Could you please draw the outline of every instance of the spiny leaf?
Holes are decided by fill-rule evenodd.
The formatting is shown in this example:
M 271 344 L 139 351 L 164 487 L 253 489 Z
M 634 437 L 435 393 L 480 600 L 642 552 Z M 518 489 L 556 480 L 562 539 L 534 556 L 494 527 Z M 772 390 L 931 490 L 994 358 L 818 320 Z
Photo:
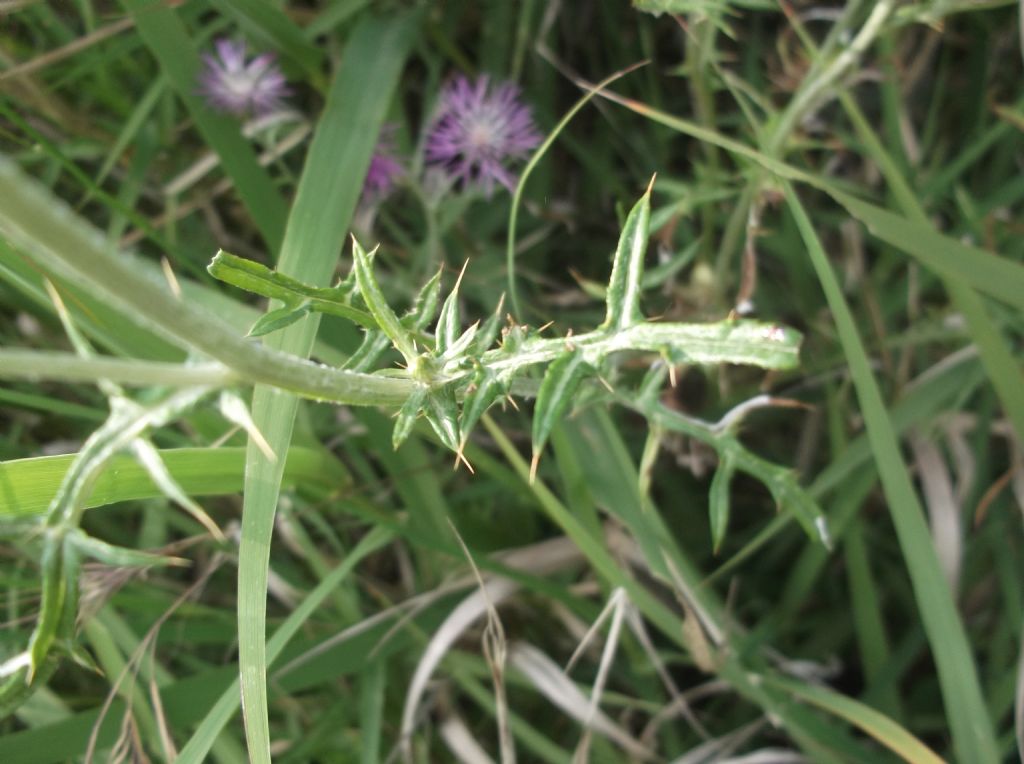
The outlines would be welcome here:
M 158 566 L 184 566 L 190 564 L 186 559 L 149 553 L 113 545 L 88 535 L 79 529 L 75 529 L 67 535 L 65 543 L 72 547 L 83 556 L 91 558 L 105 564 L 113 566 L 143 567 Z
M 376 324 L 371 314 L 350 305 L 352 286 L 344 282 L 333 288 L 314 287 L 253 261 L 220 250 L 207 268 L 208 272 L 217 279 L 236 287 L 284 303 L 284 307 L 273 311 L 262 317 L 250 331 L 250 336 L 258 336 L 283 327 L 299 319 L 307 312 L 317 312 L 341 317 L 368 328 L 374 328 Z M 273 322 L 287 316 L 287 309 L 297 309 L 303 305 L 307 306 L 304 313 L 293 317 L 288 321 L 272 328 L 263 327 L 263 321 Z
M 397 450 L 410 434 L 417 418 L 421 412 L 429 389 L 425 385 L 419 387 L 408 397 L 398 413 L 395 422 L 392 435 L 392 447 Z
M 193 500 L 173 477 L 156 448 L 145 438 L 136 438 L 131 445 L 132 451 L 139 463 L 146 471 L 153 483 L 170 499 L 187 511 L 198 522 L 206 528 L 217 541 L 226 541 L 222 531 L 198 503 Z
M 222 416 L 227 420 L 243 429 L 269 462 L 276 462 L 277 456 L 256 424 L 248 406 L 238 395 L 226 390 L 221 393 L 218 402 L 218 407 Z
M 404 357 L 410 366 L 417 355 L 411 334 L 401 323 L 387 302 L 373 274 L 372 267 L 372 253 L 367 253 L 353 236 L 352 240 L 354 268 L 359 289 L 362 296 L 377 324 Z
M 448 385 L 439 389 L 433 390 L 427 396 L 426 418 L 443 444 L 454 452 L 459 453 L 459 443 L 458 405 L 456 399 L 453 385 Z
M 643 321 L 640 305 L 644 260 L 649 233 L 650 215 L 650 200 L 654 179 L 653 177 L 646 191 L 627 216 L 617 247 L 607 294 L 607 317 L 601 329 L 620 330 Z
M 433 319 L 436 314 L 439 299 L 443 269 L 439 269 L 423 287 L 418 294 L 408 314 L 403 317 L 403 323 L 416 331 L 422 331 Z
M 304 301 L 296 305 L 288 305 L 265 313 L 253 324 L 248 333 L 252 337 L 259 337 L 284 328 L 296 322 L 310 313 L 313 305 L 308 301 Z
M 458 359 L 466 353 L 472 344 L 479 327 L 479 322 L 476 322 L 467 329 L 459 338 L 449 345 L 443 356 L 445 362 Z
M 370 370 L 382 353 L 386 351 L 390 344 L 387 336 L 379 330 L 371 330 L 366 333 L 357 351 L 347 359 L 341 368 L 345 370 L 365 372 Z
M 832 542 L 824 513 L 818 504 L 797 482 L 794 473 L 779 467 L 776 478 L 767 484 L 769 489 L 780 508 L 791 512 L 811 539 L 824 545 L 826 549 L 832 550 Z
M 730 510 L 730 501 L 729 490 L 736 467 L 734 458 L 726 451 L 721 454 L 719 466 L 715 473 L 711 484 L 709 498 L 709 515 L 714 553 L 717 553 L 726 534 Z
M 481 327 L 476 336 L 471 353 L 472 355 L 477 356 L 489 350 L 494 343 L 501 328 L 502 314 L 505 296 L 503 293 L 494 312 Z
M 505 391 L 505 387 L 494 373 L 485 367 L 481 365 L 474 376 L 471 391 L 466 396 L 463 402 L 460 424 L 461 435 L 460 450 L 464 447 L 470 433 L 483 414 Z
M 436 344 L 435 352 L 439 355 L 444 354 L 456 341 L 459 335 L 461 324 L 458 300 L 458 293 L 462 278 L 465 272 L 468 261 L 466 261 L 452 290 L 446 299 L 442 307 L 435 330 Z
M 538 392 L 533 420 L 532 433 L 533 460 L 531 466 L 531 479 L 535 473 L 539 458 L 553 427 L 561 418 L 571 403 L 573 396 L 582 380 L 591 372 L 591 367 L 585 362 L 582 348 L 577 346 L 561 355 L 552 362 L 545 374 Z

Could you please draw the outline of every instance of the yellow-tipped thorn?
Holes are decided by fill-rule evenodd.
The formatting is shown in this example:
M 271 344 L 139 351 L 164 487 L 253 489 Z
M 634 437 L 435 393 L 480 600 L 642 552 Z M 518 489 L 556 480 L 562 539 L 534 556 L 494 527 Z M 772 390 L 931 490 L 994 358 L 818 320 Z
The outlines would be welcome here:
M 459 449 L 456 453 L 456 458 L 453 470 L 457 470 L 460 462 L 464 464 L 471 474 L 475 474 L 475 471 L 471 464 L 465 456 L 463 450 L 465 442 L 460 444 Z
M 174 297 L 180 300 L 182 296 L 182 291 L 180 285 L 174 273 L 170 262 L 165 255 L 161 259 L 161 267 L 166 280 Z
M 669 366 L 669 372 L 670 384 L 672 388 L 676 388 L 677 384 L 677 375 L 675 365 L 670 363 Z
M 540 457 L 540 452 L 535 452 L 531 460 L 529 476 L 529 484 L 532 486 L 535 480 Z
M 456 283 L 453 288 L 453 292 L 454 291 L 458 290 L 461 284 L 461 282 L 466 271 L 469 263 L 468 257 L 464 262 L 464 263 L 457 279 Z

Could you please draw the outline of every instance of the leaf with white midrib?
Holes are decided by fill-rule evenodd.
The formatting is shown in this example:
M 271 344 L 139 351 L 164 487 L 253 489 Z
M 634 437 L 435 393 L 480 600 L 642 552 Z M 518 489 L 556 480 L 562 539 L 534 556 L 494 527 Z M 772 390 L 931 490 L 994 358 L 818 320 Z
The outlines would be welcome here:
M 554 425 L 558 422 L 571 403 L 574 394 L 585 376 L 590 373 L 590 366 L 586 363 L 583 349 L 577 346 L 565 352 L 551 363 L 543 379 L 538 393 L 533 420 L 532 435 L 533 463 L 534 468 Z
M 390 307 L 373 274 L 372 265 L 372 253 L 366 253 L 354 236 L 352 240 L 353 265 L 356 275 L 356 280 L 363 299 L 380 328 L 388 337 L 405 358 L 407 363 L 411 364 L 417 355 L 410 332 L 403 326 L 395 313 Z
M 654 181 L 653 177 L 647 190 L 631 210 L 624 224 L 617 247 L 606 297 L 607 303 L 607 317 L 601 328 L 613 330 L 623 329 L 643 321 L 640 305 L 644 262 L 650 223 L 650 198 Z

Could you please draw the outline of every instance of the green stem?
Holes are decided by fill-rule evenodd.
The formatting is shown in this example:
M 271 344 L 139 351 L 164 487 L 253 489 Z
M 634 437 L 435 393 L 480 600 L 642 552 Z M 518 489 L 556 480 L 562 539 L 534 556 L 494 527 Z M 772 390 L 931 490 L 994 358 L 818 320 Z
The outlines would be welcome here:
M 645 322 L 617 331 L 598 330 L 570 337 L 548 339 L 532 338 L 525 341 L 511 353 L 504 348 L 488 351 L 482 358 L 482 364 L 495 373 L 507 372 L 523 366 L 550 361 L 565 353 L 567 347 L 583 347 L 586 361 L 593 363 L 612 353 L 622 351 L 641 351 L 669 354 L 669 360 L 677 363 L 706 364 L 732 363 L 779 369 L 792 368 L 798 364 L 800 336 L 795 330 L 757 321 L 738 320 L 712 324 L 652 323 Z
M 412 381 L 384 378 L 325 367 L 241 338 L 235 330 L 195 304 L 187 304 L 172 293 L 170 288 L 137 269 L 128 255 L 111 252 L 98 231 L 85 224 L 47 190 L 23 174 L 12 161 L 0 157 L 0 231 L 17 246 L 34 255 L 45 267 L 87 289 L 95 296 L 109 302 L 155 332 L 187 348 L 193 348 L 217 360 L 247 381 L 266 384 L 317 399 L 357 405 L 396 405 L 404 401 L 413 388 Z
M 10 349 L 0 349 L 0 379 L 55 380 L 70 382 L 94 382 L 101 378 L 119 384 L 145 386 L 226 386 L 239 382 L 241 378 L 230 369 L 218 363 L 205 363 L 192 366 L 175 363 L 131 360 L 108 357 L 85 358 L 71 353 Z

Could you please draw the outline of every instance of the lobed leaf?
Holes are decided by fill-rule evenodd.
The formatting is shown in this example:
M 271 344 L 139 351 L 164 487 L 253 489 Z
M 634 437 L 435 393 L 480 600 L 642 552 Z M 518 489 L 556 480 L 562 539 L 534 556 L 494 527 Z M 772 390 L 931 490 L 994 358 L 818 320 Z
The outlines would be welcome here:
M 736 462 L 730 451 L 726 450 L 721 454 L 719 466 L 714 475 L 711 483 L 709 495 L 709 515 L 713 549 L 716 554 L 719 550 L 726 534 L 730 511 L 730 497 L 729 492 L 732 480 L 736 470 Z
M 481 355 L 492 347 L 499 333 L 501 326 L 505 295 L 503 293 L 494 312 L 491 315 L 482 325 L 476 336 L 470 353 L 475 356 Z
M 417 355 L 411 333 L 401 322 L 389 305 L 373 274 L 372 265 L 372 253 L 367 253 L 353 236 L 352 240 L 353 254 L 353 266 L 358 287 L 366 304 L 379 327 L 406 359 L 407 364 L 412 365 Z
M 461 281 L 465 272 L 467 261 L 462 270 L 452 290 L 445 300 L 440 313 L 435 330 L 435 338 L 436 342 L 435 353 L 442 356 L 456 341 L 460 333 L 461 323 L 458 296 Z
M 289 325 L 310 312 L 318 312 L 347 319 L 367 328 L 377 328 L 373 316 L 349 304 L 351 290 L 344 281 L 334 288 L 326 288 L 310 286 L 277 270 L 271 269 L 259 263 L 219 250 L 207 268 L 208 272 L 219 280 L 249 292 L 284 303 L 284 308 L 271 311 L 260 318 L 250 331 L 250 336 L 258 336 Z M 287 316 L 286 310 L 303 311 L 269 330 L 262 322 L 273 323 Z
M 289 305 L 267 312 L 254 322 L 248 332 L 248 336 L 259 337 L 287 327 L 308 315 L 312 309 L 312 304 L 308 301 L 304 301 L 296 305 Z
M 416 420 L 421 412 L 428 393 L 428 388 L 424 385 L 416 389 L 407 399 L 397 414 L 392 434 L 392 446 L 396 451 L 408 437 L 411 432 Z
M 458 453 L 459 445 L 458 404 L 456 400 L 454 385 L 448 385 L 439 389 L 433 390 L 427 396 L 426 418 L 445 447 Z
M 611 276 L 606 295 L 607 305 L 607 317 L 601 329 L 621 330 L 643 321 L 640 304 L 644 263 L 650 224 L 650 199 L 654 181 L 653 177 L 647 190 L 630 212 L 623 227 L 615 254 Z
M 403 323 L 416 331 L 422 331 L 433 319 L 436 314 L 439 301 L 443 268 L 437 271 L 420 290 L 408 314 L 403 317 Z
M 480 365 L 475 374 L 471 387 L 463 402 L 461 417 L 459 422 L 461 434 L 460 450 L 463 449 L 470 433 L 480 418 L 495 401 L 505 393 L 505 387 L 494 373 L 485 367 Z
M 591 373 L 592 367 L 586 362 L 583 349 L 578 346 L 563 353 L 551 363 L 542 381 L 537 397 L 532 426 L 532 439 L 533 461 L 531 469 L 535 471 L 537 462 L 554 426 L 561 418 L 572 402 L 572 398 L 583 379 Z

